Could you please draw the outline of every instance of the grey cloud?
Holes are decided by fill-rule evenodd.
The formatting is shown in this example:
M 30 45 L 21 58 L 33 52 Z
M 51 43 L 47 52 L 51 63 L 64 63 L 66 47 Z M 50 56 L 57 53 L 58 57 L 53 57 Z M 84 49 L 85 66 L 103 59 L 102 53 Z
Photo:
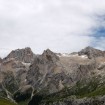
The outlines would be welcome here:
M 104 14 L 105 6 L 105 1 L 103 0 L 100 3 L 100 0 L 64 0 L 43 0 L 14 0 L 0 0 L 0 40 L 1 38 L 0 44 L 0 48 L 14 49 L 19 48 L 30 46 L 34 51 L 36 53 L 41 53 L 44 49 L 49 48 L 54 51 L 59 52 L 66 52 L 77 51 L 86 46 L 90 45 L 91 43 L 94 39 L 88 35 L 92 34 L 91 33 L 91 28 L 96 27 L 97 27 L 97 23 L 94 16 L 96 15 L 100 15 Z M 3 52 L 7 52 L 2 49 L 1 49 L 0 53 Z

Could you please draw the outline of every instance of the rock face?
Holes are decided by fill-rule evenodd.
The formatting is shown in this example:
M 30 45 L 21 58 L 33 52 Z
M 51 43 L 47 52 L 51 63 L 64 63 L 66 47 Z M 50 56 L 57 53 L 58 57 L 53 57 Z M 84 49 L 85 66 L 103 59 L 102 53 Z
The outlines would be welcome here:
M 33 61 L 34 55 L 30 48 L 28 47 L 24 49 L 18 49 L 11 52 L 4 60 L 14 58 L 16 60 L 22 61 L 26 63 L 29 63 Z
M 60 63 L 59 62 L 59 57 L 54 53 L 48 49 L 44 51 L 43 54 L 37 57 L 36 57 L 34 61 L 30 67 L 30 68 L 27 74 L 27 79 L 28 83 L 32 85 L 33 86 L 38 90 L 44 89 L 48 89 L 46 90 L 51 93 L 54 92 L 58 91 L 60 88 L 62 88 L 62 82 L 64 78 L 66 79 L 67 77 L 63 71 Z M 60 85 L 61 82 L 61 87 L 59 85 Z
M 105 79 L 105 52 L 100 50 L 95 49 L 91 47 L 87 47 L 79 52 L 77 52 L 70 54 L 59 54 L 55 53 L 48 49 L 44 51 L 41 55 L 36 55 L 32 52 L 30 48 L 20 49 L 12 51 L 7 57 L 0 61 L 0 96 L 8 98 L 13 101 L 14 100 L 19 103 L 19 102 L 27 100 L 30 100 L 29 105 L 82 105 L 102 105 L 100 104 L 92 104 L 94 103 L 94 99 L 90 97 L 95 96 L 97 96 L 99 102 L 103 102 L 104 97 L 105 93 L 104 89 Z M 84 97 L 89 97 L 85 101 Z M 78 97 L 83 97 L 79 99 L 78 98 Z
M 10 100 L 14 100 L 12 98 L 14 93 L 20 88 L 24 85 L 26 85 L 26 78 L 27 72 L 31 63 L 33 60 L 35 55 L 34 54 L 31 50 L 30 48 L 26 48 L 24 49 L 20 49 L 12 51 L 8 56 L 1 61 L 0 68 L 0 81 L 1 89 L 0 96 L 4 96 L 10 99 Z
M 89 59 L 91 59 L 97 57 L 104 57 L 105 56 L 105 52 L 100 50 L 95 49 L 91 47 L 87 47 L 84 49 L 77 53 L 80 55 L 87 55 Z
M 0 58 L 0 63 L 2 63 L 2 58 Z
M 57 61 L 58 59 L 59 61 L 59 58 L 56 54 L 51 51 L 51 50 L 48 49 L 44 51 L 42 55 L 42 58 L 43 56 L 44 60 L 47 60 L 48 62 L 48 60 L 53 62 L 53 63 Z

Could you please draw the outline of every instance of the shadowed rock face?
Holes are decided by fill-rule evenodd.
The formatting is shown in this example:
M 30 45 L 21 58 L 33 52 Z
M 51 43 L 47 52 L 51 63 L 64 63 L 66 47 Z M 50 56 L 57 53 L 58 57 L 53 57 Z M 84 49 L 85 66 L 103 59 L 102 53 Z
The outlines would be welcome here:
M 11 52 L 4 60 L 10 59 L 13 58 L 16 60 L 22 61 L 26 63 L 29 63 L 33 61 L 34 55 L 32 51 L 28 46 L 27 48 L 23 49 L 18 49 Z
M 17 102 L 26 101 L 24 100 L 30 99 L 33 89 L 32 86 L 28 85 L 22 87 L 17 91 L 15 92 L 14 97 L 14 98 L 16 101 Z
M 0 63 L 2 63 L 2 58 L 0 58 Z
M 100 50 L 95 49 L 91 47 L 87 47 L 84 49 L 77 53 L 80 55 L 87 55 L 89 59 L 91 59 L 97 57 L 104 57 L 105 56 L 105 52 Z

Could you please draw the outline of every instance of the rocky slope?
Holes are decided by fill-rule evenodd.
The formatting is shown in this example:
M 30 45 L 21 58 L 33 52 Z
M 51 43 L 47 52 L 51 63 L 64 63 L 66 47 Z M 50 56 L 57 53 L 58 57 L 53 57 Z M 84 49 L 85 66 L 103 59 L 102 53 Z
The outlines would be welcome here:
M 83 49 L 79 52 L 77 53 L 80 55 L 87 55 L 89 59 L 95 58 L 98 57 L 104 57 L 105 56 L 105 52 L 91 47 L 90 46 L 86 47 L 85 49 Z
M 35 55 L 34 54 L 31 49 L 31 48 L 28 47 L 24 49 L 19 49 L 11 51 L 9 55 L 5 58 L 4 57 L 4 62 L 6 59 L 6 61 L 12 58 L 18 61 L 22 61 L 26 63 L 28 63 L 32 62 Z
M 86 48 L 82 50 L 79 52 L 68 54 L 61 54 L 55 53 L 48 49 L 44 51 L 41 55 L 35 55 L 30 48 L 20 49 L 15 50 L 11 52 L 8 56 L 3 59 L 0 59 L 0 97 L 8 98 L 10 100 L 19 104 L 24 105 L 28 104 L 29 105 L 82 105 L 104 105 L 105 93 L 105 52 L 91 47 L 86 47 Z

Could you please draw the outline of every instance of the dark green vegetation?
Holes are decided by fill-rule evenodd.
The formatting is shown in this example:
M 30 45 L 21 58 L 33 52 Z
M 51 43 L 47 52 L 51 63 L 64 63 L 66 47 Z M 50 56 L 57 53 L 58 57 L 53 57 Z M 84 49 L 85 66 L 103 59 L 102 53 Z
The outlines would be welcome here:
M 30 100 L 27 100 L 20 102 L 17 104 L 13 102 L 12 102 L 8 99 L 0 98 L 0 105 L 27 105 L 29 101 Z
M 6 99 L 2 98 L 0 98 L 0 105 L 16 105 L 16 104 Z

